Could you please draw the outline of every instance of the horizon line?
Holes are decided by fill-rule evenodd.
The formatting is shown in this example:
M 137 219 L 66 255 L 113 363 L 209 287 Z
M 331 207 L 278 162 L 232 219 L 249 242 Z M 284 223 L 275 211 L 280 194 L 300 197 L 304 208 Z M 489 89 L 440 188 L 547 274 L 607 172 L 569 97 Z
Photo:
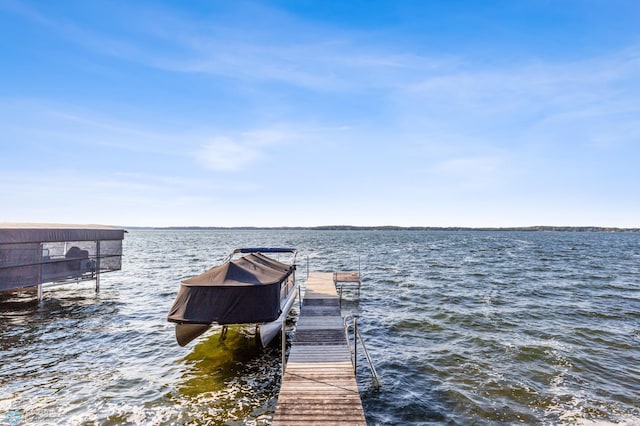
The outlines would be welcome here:
M 472 231 L 584 231 L 623 232 L 640 232 L 640 228 L 632 227 L 598 226 L 568 226 L 544 225 L 522 226 L 491 227 L 483 226 L 478 227 L 460 226 L 408 226 L 386 225 L 329 225 L 307 226 L 210 226 L 188 225 L 186 226 L 123 226 L 123 228 L 132 229 L 173 230 L 337 230 L 423 230 L 446 231 L 463 231 L 467 230 Z

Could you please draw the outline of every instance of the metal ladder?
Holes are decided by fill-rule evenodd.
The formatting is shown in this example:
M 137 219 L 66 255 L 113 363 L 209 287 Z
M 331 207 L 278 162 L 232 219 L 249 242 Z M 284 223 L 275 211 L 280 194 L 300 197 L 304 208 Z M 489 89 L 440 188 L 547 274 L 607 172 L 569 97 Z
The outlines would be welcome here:
M 369 365 L 369 367 L 377 388 L 381 386 L 380 380 L 368 352 L 362 336 L 357 327 L 357 318 L 352 315 L 348 315 L 343 318 L 345 335 L 355 373 L 357 374 L 357 344 L 359 340 Z M 351 346 L 351 341 L 349 333 L 349 328 L 353 329 L 353 349 Z

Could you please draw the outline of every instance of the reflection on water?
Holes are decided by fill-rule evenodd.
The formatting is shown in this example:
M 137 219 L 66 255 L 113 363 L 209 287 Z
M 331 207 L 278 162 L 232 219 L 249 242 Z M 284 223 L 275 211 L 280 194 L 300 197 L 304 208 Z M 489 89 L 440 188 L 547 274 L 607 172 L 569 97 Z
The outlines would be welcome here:
M 347 300 L 343 305 L 346 313 L 355 314 L 383 386 L 376 389 L 363 359 L 358 366 L 359 384 L 368 424 L 640 424 L 640 234 L 510 232 L 290 231 L 131 231 L 124 239 L 123 271 L 103 275 L 99 294 L 90 282 L 48 290 L 39 305 L 32 294 L 0 302 L 0 423 L 8 412 L 20 414 L 23 424 L 107 425 L 270 424 L 280 383 L 280 339 L 263 350 L 256 341 L 253 328 L 231 327 L 223 342 L 216 327 L 182 349 L 175 342 L 174 325 L 165 320 L 181 281 L 219 263 L 233 248 L 241 246 L 292 246 L 300 248 L 298 277 L 304 283 L 307 257 L 313 271 L 355 270 L 361 256 L 364 279 L 359 301 Z
M 279 345 L 277 341 L 267 349 L 263 349 L 255 334 L 242 327 L 230 327 L 223 341 L 219 330 L 202 338 L 182 360 L 183 365 L 180 379 L 176 386 L 176 392 L 170 397 L 180 405 L 190 407 L 188 416 L 183 419 L 207 424 L 212 421 L 221 422 L 227 419 L 250 419 L 257 424 L 268 424 L 276 401 L 280 375 Z
M 224 387 L 227 381 L 242 372 L 246 363 L 261 355 L 262 349 L 255 335 L 250 335 L 243 327 L 230 327 L 223 340 L 220 330 L 200 339 L 183 359 L 185 367 L 182 377 L 183 381 L 177 387 L 181 395 L 192 396 L 207 392 L 217 391 Z

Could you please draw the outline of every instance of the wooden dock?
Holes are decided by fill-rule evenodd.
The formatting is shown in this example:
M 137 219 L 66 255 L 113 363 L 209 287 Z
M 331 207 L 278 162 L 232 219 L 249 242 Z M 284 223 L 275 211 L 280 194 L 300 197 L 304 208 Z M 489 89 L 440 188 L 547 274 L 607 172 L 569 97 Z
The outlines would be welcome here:
M 311 273 L 307 280 L 305 296 L 285 371 L 273 420 L 273 425 L 312 425 L 317 424 L 366 425 L 363 409 L 347 343 L 333 273 Z

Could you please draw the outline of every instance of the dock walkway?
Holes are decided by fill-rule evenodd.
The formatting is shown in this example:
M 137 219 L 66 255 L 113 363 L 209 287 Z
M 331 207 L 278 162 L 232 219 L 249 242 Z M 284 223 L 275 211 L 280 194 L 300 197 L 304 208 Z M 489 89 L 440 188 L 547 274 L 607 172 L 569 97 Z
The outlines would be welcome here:
M 310 273 L 307 281 L 305 296 L 285 371 L 273 420 L 273 425 L 310 425 L 317 424 L 366 425 L 363 409 L 347 343 L 333 273 Z

